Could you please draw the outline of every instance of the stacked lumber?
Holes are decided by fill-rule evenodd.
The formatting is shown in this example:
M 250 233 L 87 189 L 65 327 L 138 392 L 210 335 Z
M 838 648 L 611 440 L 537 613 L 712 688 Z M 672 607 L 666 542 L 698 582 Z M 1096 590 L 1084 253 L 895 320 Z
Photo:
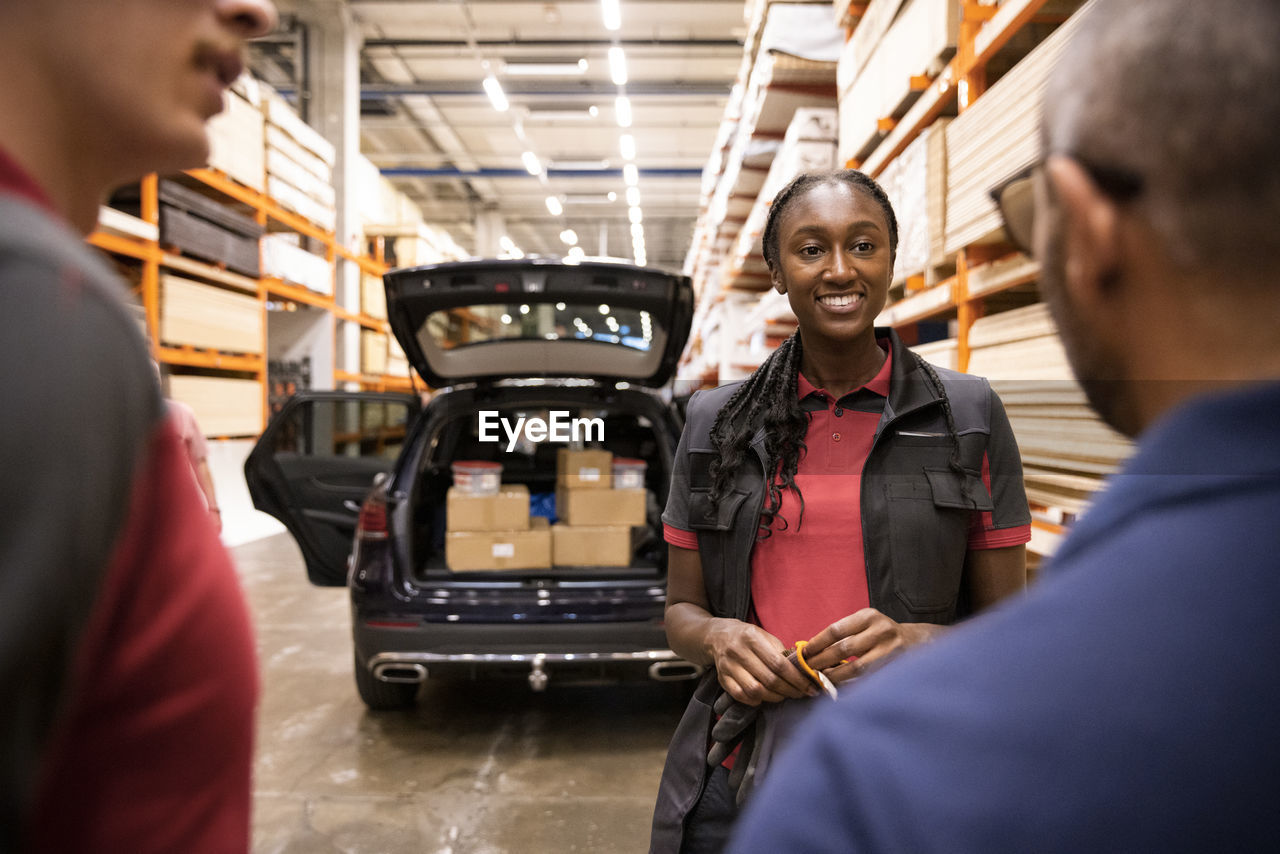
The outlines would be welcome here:
M 281 206 L 328 230 L 332 230 L 336 222 L 335 193 L 332 180 L 332 171 L 337 157 L 333 145 L 304 121 L 282 97 L 264 86 L 263 111 L 266 118 L 265 141 L 266 190 Z
M 388 336 L 384 333 L 362 328 L 361 333 L 361 370 L 362 374 L 379 375 L 384 375 L 388 373 Z
M 872 0 L 865 16 L 841 53 L 839 83 L 840 134 L 838 155 L 842 162 L 866 159 L 888 131 L 880 120 L 901 118 L 920 95 L 921 88 L 912 86 L 913 78 L 935 78 L 955 52 L 961 3 L 954 0 Z
M 209 285 L 163 271 L 160 276 L 159 336 L 161 342 L 168 345 L 213 349 L 228 352 L 259 354 L 263 349 L 263 316 L 261 303 L 256 297 Z
M 394 335 L 387 335 L 387 346 L 386 373 L 391 376 L 400 377 L 408 377 L 410 365 L 407 356 Z
M 257 82 L 246 73 L 224 94 L 224 111 L 213 117 L 206 126 L 210 142 L 209 167 L 224 173 L 237 182 L 260 192 L 265 191 L 265 119 L 261 109 L 261 91 Z
M 163 179 L 158 183 L 159 213 L 158 239 L 163 246 L 175 248 L 185 254 L 247 276 L 256 277 L 260 274 L 259 255 L 259 240 L 264 228 L 253 219 L 195 190 L 171 180 Z M 122 198 L 130 213 L 140 210 L 140 201 L 133 195 L 135 191 L 131 186 Z
M 1106 476 L 1113 472 L 1132 452 L 1132 442 L 1104 425 L 1089 406 L 1083 392 L 1072 376 L 1054 324 L 1045 304 L 1037 304 L 975 320 L 970 333 L 971 354 L 969 372 L 987 377 L 1002 399 L 1021 452 L 1028 496 L 1036 513 L 1054 523 L 1067 521 L 1084 510 L 1091 495 L 1101 487 Z
M 257 435 L 263 427 L 263 389 L 259 381 L 205 376 L 176 374 L 169 377 L 169 397 L 189 405 L 193 410 L 204 435 L 209 437 L 250 436 Z
M 387 320 L 387 310 L 384 281 L 381 277 L 362 272 L 361 277 L 361 311 L 368 316 L 383 320 Z
M 988 192 L 991 188 L 1026 168 L 1039 154 L 1041 145 L 1039 134 L 1042 95 L 1050 72 L 1071 34 L 1078 29 L 1081 15 L 1074 15 L 1034 49 L 951 123 L 946 134 L 948 173 L 946 228 L 946 252 L 955 252 L 969 245 L 1000 238 L 1002 220 Z
M 911 350 L 930 364 L 952 370 L 958 370 L 958 341 L 954 338 L 950 338 L 909 347 Z
M 886 167 L 878 179 L 889 199 L 898 221 L 899 237 L 894 273 L 894 283 L 922 273 L 933 264 L 935 252 L 945 241 L 945 222 L 946 162 L 944 138 L 947 121 L 940 119 L 929 127 Z
M 332 265 L 323 257 L 316 255 L 301 248 L 299 235 L 286 232 L 268 234 L 262 240 L 262 267 L 264 275 L 277 277 L 287 282 L 297 284 L 324 295 L 333 295 L 334 273 Z
M 836 110 L 829 108 L 802 108 L 796 111 L 743 225 L 725 262 L 726 266 L 722 279 L 725 286 L 763 289 L 769 286 L 768 270 L 763 258 L 761 239 L 772 200 L 783 187 L 800 173 L 831 170 L 835 165 Z

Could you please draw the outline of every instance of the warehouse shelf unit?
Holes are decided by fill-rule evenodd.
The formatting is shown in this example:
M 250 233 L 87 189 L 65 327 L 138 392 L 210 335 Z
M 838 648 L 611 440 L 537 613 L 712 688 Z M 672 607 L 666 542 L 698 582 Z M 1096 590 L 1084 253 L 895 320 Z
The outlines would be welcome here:
M 300 235 L 323 249 L 331 278 L 329 293 L 321 293 L 271 275 L 248 276 L 228 270 L 225 265 L 198 260 L 162 243 L 157 230 L 160 219 L 160 179 L 153 174 L 140 181 L 137 219 L 104 208 L 115 228 L 101 227 L 88 238 L 89 244 L 136 264 L 138 294 L 152 351 L 161 364 L 201 372 L 201 376 L 252 379 L 257 383 L 261 404 L 261 423 L 227 432 L 205 427 L 220 438 L 257 434 L 268 417 L 268 303 L 279 302 L 306 306 L 326 312 L 331 317 L 330 336 L 336 336 L 336 323 L 346 322 L 389 336 L 388 321 L 344 306 L 333 296 L 332 280 L 341 261 L 355 264 L 364 275 L 379 278 L 388 268 L 382 258 L 357 254 L 341 244 L 334 233 L 287 209 L 269 195 L 246 186 L 213 168 L 189 170 L 172 179 L 254 219 L 267 234 L 282 232 Z M 196 346 L 165 341 L 161 295 L 162 283 L 169 274 L 178 274 L 192 281 L 255 300 L 260 334 L 255 346 Z M 334 382 L 356 384 L 368 390 L 411 391 L 415 386 L 409 377 L 334 371 Z

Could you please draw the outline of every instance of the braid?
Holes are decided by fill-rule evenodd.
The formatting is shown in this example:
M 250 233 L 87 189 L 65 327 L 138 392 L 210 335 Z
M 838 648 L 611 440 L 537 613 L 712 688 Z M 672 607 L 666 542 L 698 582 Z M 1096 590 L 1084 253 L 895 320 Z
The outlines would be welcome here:
M 952 447 L 952 451 L 949 460 L 949 465 L 952 470 L 963 477 L 967 474 L 961 462 L 959 440 L 949 399 L 944 386 L 932 365 L 913 352 L 912 356 L 926 375 L 940 397 Z
M 764 426 L 765 476 L 768 487 L 768 498 L 760 520 L 761 538 L 769 537 L 774 517 L 779 517 L 783 488 L 791 489 L 801 501 L 797 527 L 803 519 L 804 499 L 795 483 L 800 455 L 805 449 L 804 439 L 809 419 L 798 403 L 798 379 L 802 348 L 798 331 L 776 349 L 765 361 L 734 393 L 717 414 L 709 436 L 716 454 L 710 466 L 712 502 L 718 506 L 731 489 L 736 475 L 746 459 L 755 431 Z M 788 522 L 782 517 L 783 530 Z
M 813 187 L 831 183 L 842 183 L 866 192 L 881 207 L 888 228 L 891 257 L 895 256 L 898 243 L 898 224 L 891 203 L 882 187 L 873 179 L 864 173 L 853 169 L 846 169 L 821 172 L 803 173 L 795 178 L 777 193 L 769 208 L 762 237 L 762 253 L 770 271 L 777 270 L 779 254 L 778 224 L 782 214 L 792 199 Z

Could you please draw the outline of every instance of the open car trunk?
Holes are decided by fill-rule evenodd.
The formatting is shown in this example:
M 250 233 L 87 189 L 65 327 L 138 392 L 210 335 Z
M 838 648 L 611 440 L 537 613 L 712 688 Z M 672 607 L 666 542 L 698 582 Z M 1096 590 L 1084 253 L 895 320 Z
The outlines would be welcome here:
M 671 408 L 654 395 L 642 391 L 606 389 L 598 386 L 550 385 L 452 390 L 440 406 L 429 407 L 421 452 L 409 490 L 412 528 L 409 559 L 413 580 L 419 583 L 458 581 L 474 582 L 549 579 L 562 583 L 633 579 L 660 579 L 665 576 L 667 548 L 662 537 L 660 514 L 666 498 L 678 424 Z M 645 460 L 643 524 L 613 526 L 629 527 L 630 559 L 628 566 L 561 563 L 530 569 L 450 569 L 445 556 L 450 527 L 447 496 L 453 483 L 452 464 L 457 461 L 487 461 L 502 465 L 502 484 L 528 488 L 531 517 L 542 517 L 550 523 L 562 521 L 563 509 L 557 507 L 557 457 L 565 443 L 546 441 L 536 442 L 523 437 L 513 443 L 501 427 L 496 430 L 498 442 L 481 435 L 480 411 L 514 425 L 520 417 L 549 419 L 553 411 L 564 420 L 598 419 L 599 428 L 573 447 L 607 450 L 615 457 Z

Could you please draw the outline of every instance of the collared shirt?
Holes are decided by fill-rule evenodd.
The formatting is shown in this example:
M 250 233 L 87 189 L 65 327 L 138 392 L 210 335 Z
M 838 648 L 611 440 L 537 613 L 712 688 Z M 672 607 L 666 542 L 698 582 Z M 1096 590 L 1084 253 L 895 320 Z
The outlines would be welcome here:
M 13 159 L 4 149 L 0 147 L 0 192 L 6 192 L 18 196 L 45 208 L 48 212 L 58 215 L 51 201 L 45 192 L 24 168 Z
M 809 639 L 835 621 L 869 606 L 861 507 L 862 470 L 870 452 L 890 389 L 892 358 L 888 338 L 877 342 L 887 354 L 880 371 L 867 384 L 836 399 L 800 374 L 797 384 L 801 407 L 810 418 L 795 481 L 804 501 L 803 517 L 794 491 L 785 488 L 769 536 L 756 542 L 751 558 L 751 593 L 757 623 L 787 645 Z M 1030 526 L 994 530 L 991 513 L 972 513 L 968 549 L 998 548 L 1026 543 L 1030 537 Z M 698 549 L 696 533 L 665 524 L 666 542 L 681 548 Z M 984 455 L 982 478 L 990 488 L 989 463 Z

